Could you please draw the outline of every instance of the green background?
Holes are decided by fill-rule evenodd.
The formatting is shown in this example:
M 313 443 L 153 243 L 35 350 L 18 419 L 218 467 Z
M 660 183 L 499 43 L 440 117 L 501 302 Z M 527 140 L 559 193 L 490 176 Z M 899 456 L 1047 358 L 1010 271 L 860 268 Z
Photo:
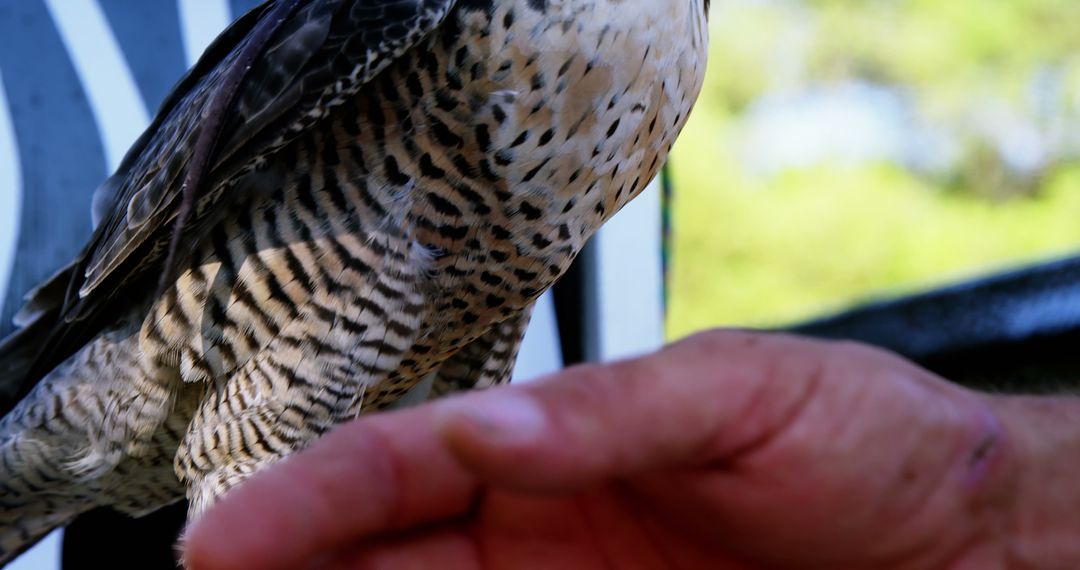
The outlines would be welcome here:
M 812 1 L 722 0 L 713 7 L 709 72 L 702 96 L 673 153 L 671 165 L 675 187 L 668 327 L 669 338 L 720 325 L 770 326 L 784 324 L 838 310 L 870 299 L 898 295 L 1080 250 L 1080 165 L 1077 161 L 1080 116 L 1080 3 L 1075 0 L 850 0 Z M 886 157 L 860 160 L 820 160 L 763 174 L 749 170 L 744 156 L 750 112 L 767 96 L 792 96 L 852 83 L 880 86 L 901 95 L 911 114 L 910 119 L 948 134 L 955 154 L 947 167 L 927 172 Z M 990 125 L 1019 120 L 1049 150 L 1037 168 L 1016 172 L 995 145 L 1022 141 L 1007 129 L 996 139 L 986 133 Z

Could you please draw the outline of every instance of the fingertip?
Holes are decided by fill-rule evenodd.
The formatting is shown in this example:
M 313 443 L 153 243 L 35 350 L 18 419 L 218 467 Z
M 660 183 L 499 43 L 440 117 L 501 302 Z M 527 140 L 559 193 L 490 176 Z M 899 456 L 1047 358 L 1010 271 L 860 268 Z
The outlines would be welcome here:
M 206 559 L 206 555 L 202 550 L 202 546 L 197 542 L 193 544 L 190 538 L 195 528 L 196 524 L 190 524 L 184 528 L 173 547 L 176 558 L 179 562 L 179 567 L 189 570 L 207 570 Z
M 479 395 L 475 397 L 449 400 L 439 406 L 437 413 L 436 428 L 443 440 L 458 459 L 475 466 L 509 451 L 533 446 L 541 442 L 551 427 L 545 409 L 532 397 L 521 392 L 506 391 Z
M 189 570 L 213 570 L 217 568 L 228 568 L 220 562 L 229 560 L 230 552 L 227 544 L 223 544 L 223 534 L 214 530 L 217 525 L 214 519 L 205 524 L 201 518 L 190 523 L 183 531 L 176 544 L 182 568 Z
M 214 563 L 228 555 L 228 548 L 222 549 L 221 540 L 222 534 L 214 529 L 219 526 L 216 518 L 202 516 L 188 523 L 183 530 L 177 541 L 176 548 L 180 554 L 181 566 L 188 570 L 211 570 L 221 566 Z
M 335 504 L 323 495 L 331 490 L 329 485 L 321 485 L 317 473 L 312 473 L 292 456 L 256 474 L 249 480 L 227 492 L 188 525 L 180 542 L 185 568 L 196 568 L 200 570 L 230 570 L 240 568 L 295 568 L 297 562 L 322 543 L 335 515 Z M 310 463 L 329 464 L 316 448 Z

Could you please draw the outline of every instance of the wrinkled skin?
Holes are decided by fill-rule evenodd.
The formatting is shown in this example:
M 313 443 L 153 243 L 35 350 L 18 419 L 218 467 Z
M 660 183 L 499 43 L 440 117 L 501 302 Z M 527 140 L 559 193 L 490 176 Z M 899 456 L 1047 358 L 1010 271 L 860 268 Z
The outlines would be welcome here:
M 896 357 L 860 345 L 817 342 L 779 335 L 717 331 L 690 338 L 649 356 L 605 366 L 582 366 L 534 383 L 494 389 L 399 412 L 368 417 L 341 427 L 306 451 L 261 474 L 233 492 L 191 528 L 182 552 L 191 568 L 295 568 L 305 563 L 328 568 L 558 568 L 1003 569 L 1010 558 L 1004 535 L 1015 482 L 1011 446 L 991 399 L 952 385 Z

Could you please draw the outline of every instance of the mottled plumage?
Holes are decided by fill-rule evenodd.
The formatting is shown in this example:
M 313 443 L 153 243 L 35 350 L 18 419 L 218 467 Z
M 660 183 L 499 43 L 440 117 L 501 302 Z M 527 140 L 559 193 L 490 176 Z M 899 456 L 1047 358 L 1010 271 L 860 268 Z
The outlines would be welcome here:
M 665 158 L 702 85 L 708 0 L 290 0 L 270 2 L 240 19 L 218 39 L 169 97 L 153 123 L 97 195 L 99 227 L 79 258 L 33 294 L 18 320 L 22 329 L 0 345 L 0 550 L 2 562 L 50 529 L 97 505 L 111 505 L 132 515 L 148 512 L 188 495 L 194 516 L 233 485 L 336 425 L 368 410 L 385 408 L 430 374 L 437 394 L 507 381 L 534 300 L 563 273 L 594 231 L 647 184 Z

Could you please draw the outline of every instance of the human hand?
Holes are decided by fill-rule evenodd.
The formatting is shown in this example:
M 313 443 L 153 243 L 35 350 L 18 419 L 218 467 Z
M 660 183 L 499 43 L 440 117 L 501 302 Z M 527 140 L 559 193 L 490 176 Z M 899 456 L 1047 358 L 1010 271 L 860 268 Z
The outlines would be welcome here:
M 661 568 L 1004 569 L 1011 556 L 1005 539 L 1017 477 L 991 398 L 952 385 L 894 356 L 859 345 L 805 340 L 790 336 L 720 331 L 701 334 L 646 357 L 613 364 L 578 367 L 538 382 L 488 390 L 401 411 L 367 417 L 341 427 L 305 451 L 260 474 L 228 495 L 191 528 L 183 551 L 193 569 L 326 567 L 331 568 Z

